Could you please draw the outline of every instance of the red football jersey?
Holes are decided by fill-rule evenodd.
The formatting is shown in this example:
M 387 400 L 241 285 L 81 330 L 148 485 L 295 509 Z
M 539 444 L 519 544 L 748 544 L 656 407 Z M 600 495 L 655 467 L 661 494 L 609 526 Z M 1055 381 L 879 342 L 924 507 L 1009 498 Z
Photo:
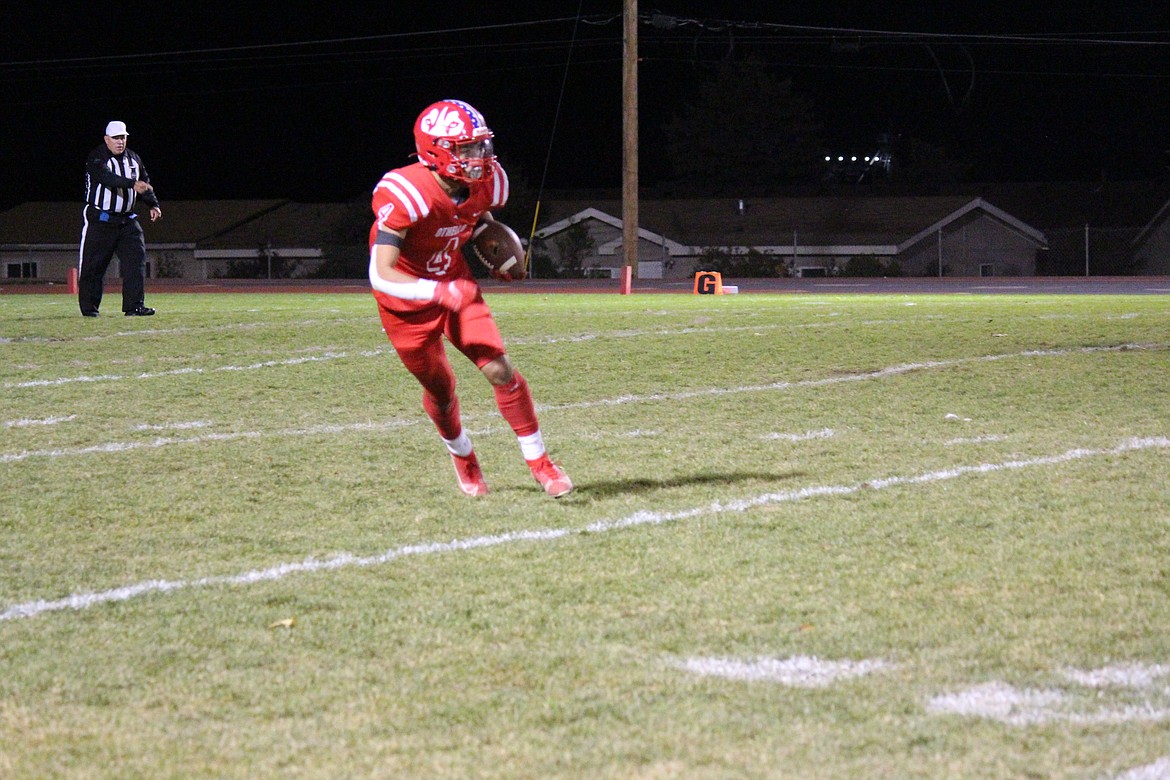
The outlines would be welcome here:
M 469 184 L 467 198 L 456 203 L 421 162 L 387 172 L 374 189 L 371 206 L 376 217 L 369 234 L 371 251 L 378 229 L 407 231 L 396 268 L 419 278 L 442 280 L 472 276 L 459 248 L 469 239 L 477 220 L 486 211 L 503 207 L 507 200 L 510 186 L 506 173 L 497 161 L 488 178 Z

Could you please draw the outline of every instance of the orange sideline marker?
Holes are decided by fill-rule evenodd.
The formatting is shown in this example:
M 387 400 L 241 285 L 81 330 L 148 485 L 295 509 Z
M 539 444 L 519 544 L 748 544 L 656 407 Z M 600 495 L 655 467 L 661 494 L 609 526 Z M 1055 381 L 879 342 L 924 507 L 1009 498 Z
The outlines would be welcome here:
M 701 271 L 695 274 L 694 289 L 694 294 L 712 294 L 719 295 L 723 294 L 721 275 L 719 272 Z

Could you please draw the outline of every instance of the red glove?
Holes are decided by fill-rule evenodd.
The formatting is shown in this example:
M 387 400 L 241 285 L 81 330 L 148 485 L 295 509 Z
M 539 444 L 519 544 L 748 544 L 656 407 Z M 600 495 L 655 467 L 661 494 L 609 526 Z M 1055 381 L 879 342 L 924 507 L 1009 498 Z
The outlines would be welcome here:
M 474 300 L 478 292 L 478 286 L 472 281 L 465 279 L 456 279 L 448 282 L 440 282 L 436 284 L 432 300 L 444 308 L 457 313 Z

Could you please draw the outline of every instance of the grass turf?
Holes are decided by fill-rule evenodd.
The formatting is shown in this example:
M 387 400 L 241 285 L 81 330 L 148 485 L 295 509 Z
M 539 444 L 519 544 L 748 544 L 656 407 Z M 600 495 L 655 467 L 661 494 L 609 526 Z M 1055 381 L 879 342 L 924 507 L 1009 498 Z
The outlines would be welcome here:
M 419 406 L 419 390 L 388 347 L 368 295 L 154 295 L 160 314 L 148 320 L 81 319 L 66 295 L 7 298 L 0 324 L 0 483 L 0 774 L 16 777 L 818 777 L 1106 777 L 1165 758 L 1170 725 L 1167 558 L 1170 308 L 1161 296 L 491 296 L 513 359 L 533 387 L 546 440 L 579 487 L 566 499 L 548 500 L 532 479 L 482 377 L 455 355 L 463 411 L 493 493 L 475 500 L 458 493 L 445 452 Z M 882 669 L 819 687 L 698 675 L 681 667 L 694 658 L 750 663 L 883 661 Z M 1068 670 L 1144 669 L 1151 682 L 1089 686 L 1069 681 Z M 990 687 L 1004 695 L 968 716 L 938 711 L 939 698 Z

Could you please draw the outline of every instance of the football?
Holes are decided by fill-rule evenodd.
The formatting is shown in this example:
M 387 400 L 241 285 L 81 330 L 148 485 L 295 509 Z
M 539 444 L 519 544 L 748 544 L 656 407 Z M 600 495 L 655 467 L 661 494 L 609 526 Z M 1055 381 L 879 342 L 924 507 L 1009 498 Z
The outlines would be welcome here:
M 487 220 L 475 228 L 468 246 L 471 254 L 488 269 L 492 276 L 508 281 L 519 280 L 526 278 L 525 251 L 518 236 L 510 227 L 499 221 Z

